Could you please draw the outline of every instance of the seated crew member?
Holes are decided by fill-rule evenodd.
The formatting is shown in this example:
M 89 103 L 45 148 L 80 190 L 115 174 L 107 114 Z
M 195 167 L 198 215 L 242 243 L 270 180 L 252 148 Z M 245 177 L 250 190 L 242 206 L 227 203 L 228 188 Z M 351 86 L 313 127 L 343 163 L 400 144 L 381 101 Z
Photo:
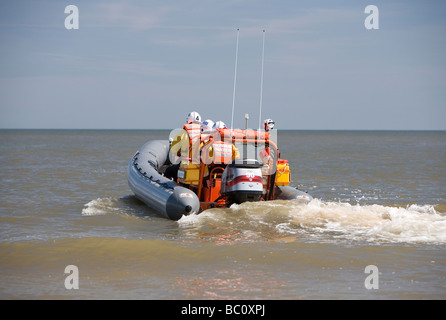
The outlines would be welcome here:
M 201 123 L 201 143 L 200 148 L 206 143 L 209 141 L 213 129 L 214 123 L 212 120 L 208 119 Z
M 232 142 L 223 142 L 218 129 L 226 129 L 227 127 L 223 121 L 216 121 L 212 128 L 213 130 L 210 138 L 213 142 L 213 143 L 205 147 L 205 150 L 202 150 L 202 159 L 204 163 L 208 165 L 212 163 L 215 164 L 228 164 L 232 160 L 241 158 L 239 151 Z
M 232 160 L 238 159 L 240 158 L 240 154 L 238 149 L 232 142 Z M 217 121 L 214 126 L 213 129 L 227 129 L 227 128 L 226 124 L 222 121 Z
M 226 124 L 222 121 L 216 121 L 212 128 L 212 133 L 211 135 L 214 140 L 219 141 L 226 139 L 224 138 L 226 137 L 222 137 L 219 130 L 217 129 L 227 129 L 227 128 Z M 233 146 L 233 150 L 235 147 L 236 146 Z
M 222 121 L 219 121 L 215 122 L 215 123 L 212 128 L 214 129 L 212 130 L 219 129 L 223 129 L 227 128 L 226 124 Z

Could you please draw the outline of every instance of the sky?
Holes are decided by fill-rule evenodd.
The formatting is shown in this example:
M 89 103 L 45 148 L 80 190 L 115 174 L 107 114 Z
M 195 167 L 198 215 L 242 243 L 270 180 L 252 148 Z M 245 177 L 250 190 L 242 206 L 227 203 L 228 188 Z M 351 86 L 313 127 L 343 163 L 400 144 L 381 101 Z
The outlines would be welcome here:
M 234 105 L 234 127 L 245 127 L 245 114 L 249 114 L 249 127 L 258 128 L 260 104 L 261 120 L 272 117 L 278 129 L 313 130 L 446 130 L 446 2 L 437 0 L 416 1 L 410 0 L 225 0 L 139 1 L 5 0 L 0 2 L 0 128 L 77 129 L 172 129 L 181 127 L 190 111 L 200 112 L 202 119 L 221 120 L 230 126 Z M 64 12 L 69 4 L 78 7 L 79 29 L 66 29 L 65 20 L 72 23 L 71 11 Z M 367 5 L 375 5 L 379 15 L 369 23 L 378 24 L 379 29 L 367 29 L 365 23 L 372 12 L 364 12 Z M 235 100 L 233 106 L 237 34 L 239 30 Z M 265 33 L 263 88 L 261 92 L 263 29 Z

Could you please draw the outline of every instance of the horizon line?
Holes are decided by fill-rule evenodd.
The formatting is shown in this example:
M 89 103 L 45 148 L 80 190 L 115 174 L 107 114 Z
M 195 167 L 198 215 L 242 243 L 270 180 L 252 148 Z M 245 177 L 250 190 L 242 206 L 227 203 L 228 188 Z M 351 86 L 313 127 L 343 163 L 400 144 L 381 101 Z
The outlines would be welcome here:
M 50 130 L 83 131 L 169 131 L 174 130 L 169 128 L 159 128 L 155 129 L 145 128 L 0 128 L 0 130 L 4 131 L 11 130 L 11 131 L 16 130 L 36 130 L 34 131 L 40 130 L 44 131 L 45 130 L 52 131 Z M 372 131 L 403 132 L 412 132 L 416 131 L 423 132 L 441 132 L 446 131 L 446 129 L 289 129 L 286 128 L 282 129 L 275 129 L 278 131 L 355 131 L 362 132 L 360 131 L 368 132 Z M 254 131 L 258 129 L 247 128 Z

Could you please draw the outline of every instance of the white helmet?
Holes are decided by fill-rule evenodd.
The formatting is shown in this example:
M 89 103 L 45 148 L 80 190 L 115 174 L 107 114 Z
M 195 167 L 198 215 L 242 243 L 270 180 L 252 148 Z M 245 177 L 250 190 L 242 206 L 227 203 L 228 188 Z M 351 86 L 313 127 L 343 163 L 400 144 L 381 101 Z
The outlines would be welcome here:
M 201 117 L 199 113 L 194 111 L 190 113 L 189 113 L 187 117 L 186 122 L 187 124 L 194 123 L 200 123 L 201 121 Z
M 227 128 L 224 122 L 222 121 L 217 121 L 213 126 L 214 131 L 216 129 L 222 129 Z
M 264 126 L 265 131 L 268 131 L 273 129 L 274 127 L 275 122 L 271 119 L 265 119 L 263 124 Z
M 212 130 L 214 123 L 212 120 L 208 119 L 201 123 L 201 133 L 210 133 Z

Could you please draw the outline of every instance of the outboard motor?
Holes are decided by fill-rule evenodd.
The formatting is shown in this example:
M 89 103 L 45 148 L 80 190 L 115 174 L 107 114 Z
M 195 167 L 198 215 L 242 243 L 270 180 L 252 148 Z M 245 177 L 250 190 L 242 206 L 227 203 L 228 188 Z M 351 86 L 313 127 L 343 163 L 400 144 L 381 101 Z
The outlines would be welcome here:
M 222 182 L 221 193 L 223 196 L 227 196 L 230 203 L 235 203 L 239 204 L 248 201 L 258 201 L 261 199 L 263 192 L 263 185 L 261 168 L 260 164 L 257 160 L 245 159 L 243 160 L 234 160 L 227 165 L 222 176 Z

